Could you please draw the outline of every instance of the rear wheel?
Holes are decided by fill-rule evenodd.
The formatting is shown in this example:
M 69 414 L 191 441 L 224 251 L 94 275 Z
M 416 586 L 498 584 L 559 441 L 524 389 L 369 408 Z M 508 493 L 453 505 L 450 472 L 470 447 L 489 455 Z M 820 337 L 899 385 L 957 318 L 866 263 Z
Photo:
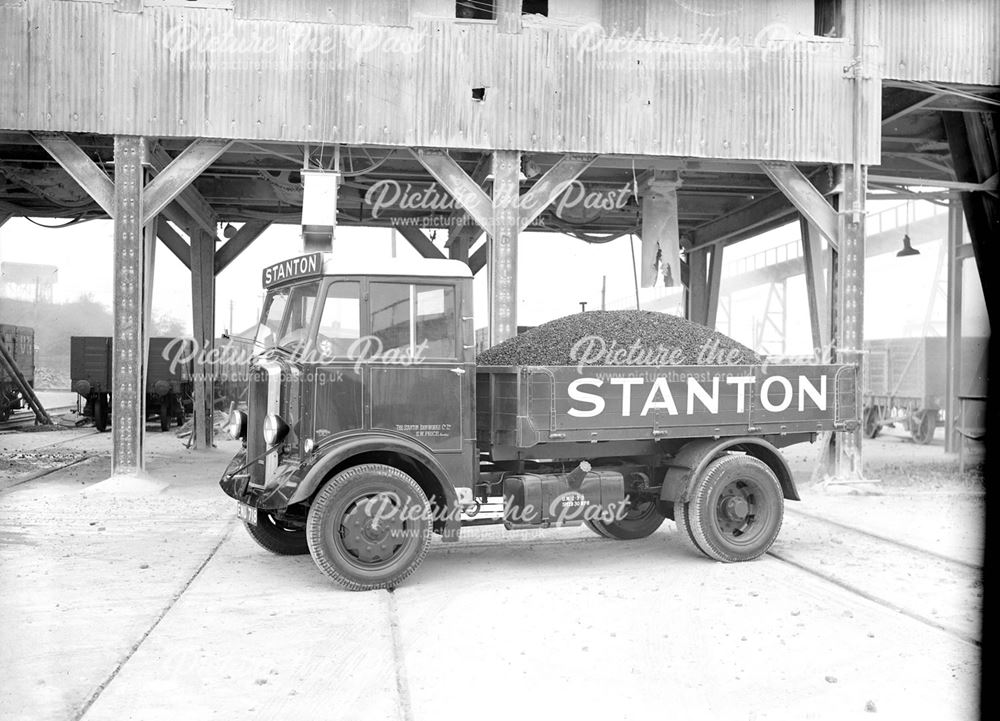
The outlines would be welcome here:
M 160 401 L 159 413 L 161 432 L 167 432 L 170 427 L 170 404 L 168 399 L 165 398 Z
M 109 397 L 105 394 L 98 394 L 93 403 L 93 410 L 95 426 L 99 432 L 104 432 L 108 429 L 109 407 Z
M 317 566 L 328 576 L 349 590 L 368 590 L 395 587 L 417 568 L 427 553 L 432 529 L 427 498 L 419 486 L 410 476 L 395 468 L 379 464 L 364 464 L 340 472 L 324 485 L 313 501 L 307 518 L 306 535 L 309 549 Z
M 608 521 L 596 520 L 590 522 L 592 528 L 602 535 L 617 540 L 633 540 L 648 537 L 660 527 L 666 518 L 660 511 L 656 499 L 635 502 L 629 501 L 624 517 Z
M 918 411 L 911 422 L 911 436 L 917 443 L 925 445 L 932 442 L 937 423 L 938 411 L 934 409 Z
M 874 439 L 880 434 L 882 427 L 879 421 L 879 411 L 877 406 L 870 406 L 865 410 L 864 421 L 864 436 L 870 439 Z
M 726 455 L 710 463 L 695 485 L 691 499 L 687 505 L 687 521 L 691 539 L 698 549 L 713 559 L 726 562 L 748 561 L 758 558 L 769 549 L 779 532 L 783 516 L 783 499 L 780 483 L 772 470 L 760 460 L 746 455 Z
M 256 543 L 265 549 L 277 555 L 303 555 L 309 553 L 305 529 L 301 527 L 296 527 L 279 520 L 263 509 L 259 509 L 257 516 L 257 525 L 244 522 L 245 528 Z

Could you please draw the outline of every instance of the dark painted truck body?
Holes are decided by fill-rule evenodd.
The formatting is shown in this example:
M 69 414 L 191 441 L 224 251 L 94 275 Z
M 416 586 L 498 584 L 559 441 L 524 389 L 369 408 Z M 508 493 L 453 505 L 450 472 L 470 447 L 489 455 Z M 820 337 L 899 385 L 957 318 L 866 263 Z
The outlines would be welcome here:
M 172 419 L 179 425 L 183 424 L 186 412 L 190 412 L 192 407 L 192 343 L 189 339 L 158 337 L 149 339 L 146 374 L 145 395 L 147 420 L 159 416 L 162 431 L 168 430 Z M 113 390 L 112 369 L 112 339 L 108 337 L 93 337 L 73 336 L 71 340 L 70 365 L 72 388 L 85 401 L 84 414 L 93 418 L 97 429 L 103 432 L 109 428 Z
M 798 500 L 794 482 L 779 449 L 825 432 L 853 430 L 858 427 L 859 392 L 854 365 L 748 366 L 549 366 L 475 367 L 470 273 L 462 263 L 438 260 L 353 269 L 319 253 L 264 272 L 268 294 L 249 375 L 247 412 L 230 416 L 230 433 L 245 442 L 220 481 L 256 542 L 276 554 L 310 553 L 321 570 L 350 590 L 393 587 L 420 564 L 432 531 L 455 541 L 462 526 L 502 523 L 509 529 L 585 524 L 604 537 L 626 540 L 650 535 L 667 517 L 674 520 L 698 550 L 720 561 L 752 560 L 766 551 L 780 528 L 783 498 Z

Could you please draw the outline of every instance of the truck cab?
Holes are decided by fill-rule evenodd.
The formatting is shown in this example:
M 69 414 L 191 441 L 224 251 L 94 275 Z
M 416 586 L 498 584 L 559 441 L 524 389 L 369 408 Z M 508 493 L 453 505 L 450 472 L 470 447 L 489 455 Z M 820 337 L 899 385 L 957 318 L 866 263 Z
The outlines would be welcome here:
M 273 551 L 289 553 L 309 550 L 302 532 L 316 487 L 343 467 L 368 465 L 392 468 L 408 475 L 425 496 L 433 530 L 452 538 L 457 532 L 458 488 L 469 498 L 477 464 L 472 404 L 475 375 L 471 272 L 466 264 L 453 260 L 385 261 L 354 266 L 317 252 L 265 268 L 262 283 L 267 290 L 249 372 L 248 408 L 230 417 L 230 433 L 245 442 L 222 480 L 223 489 L 240 502 L 240 511 L 255 539 Z

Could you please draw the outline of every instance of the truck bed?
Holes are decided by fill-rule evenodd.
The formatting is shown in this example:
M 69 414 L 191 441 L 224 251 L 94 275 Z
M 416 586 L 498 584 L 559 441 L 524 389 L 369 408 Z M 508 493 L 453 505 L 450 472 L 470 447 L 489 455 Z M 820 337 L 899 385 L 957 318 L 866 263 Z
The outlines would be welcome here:
M 477 368 L 476 389 L 477 440 L 481 452 L 525 450 L 544 444 L 756 435 L 785 435 L 840 430 L 857 421 L 860 403 L 855 365 L 760 365 L 756 366 L 672 366 L 668 367 L 588 366 L 484 366 Z

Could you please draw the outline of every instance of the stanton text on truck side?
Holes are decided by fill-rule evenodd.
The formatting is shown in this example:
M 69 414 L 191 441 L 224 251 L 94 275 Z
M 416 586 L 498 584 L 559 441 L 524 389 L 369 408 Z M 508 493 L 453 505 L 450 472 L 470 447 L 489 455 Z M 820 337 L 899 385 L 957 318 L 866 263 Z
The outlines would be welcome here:
M 855 365 L 569 366 L 475 366 L 471 274 L 467 266 L 454 260 L 381 261 L 356 268 L 327 254 L 312 254 L 271 266 L 262 273 L 267 294 L 255 343 L 260 347 L 250 366 L 247 412 L 235 411 L 229 419 L 229 433 L 245 442 L 220 481 L 225 492 L 238 501 L 238 514 L 258 544 L 277 554 L 310 553 L 320 570 L 350 590 L 394 587 L 415 570 L 427 552 L 432 533 L 454 542 L 463 526 L 503 523 L 509 530 L 585 524 L 601 536 L 622 540 L 647 537 L 670 517 L 697 550 L 725 562 L 753 560 L 767 551 L 780 530 L 784 499 L 799 500 L 792 476 L 779 448 L 814 439 L 817 433 L 857 429 L 860 404 Z

